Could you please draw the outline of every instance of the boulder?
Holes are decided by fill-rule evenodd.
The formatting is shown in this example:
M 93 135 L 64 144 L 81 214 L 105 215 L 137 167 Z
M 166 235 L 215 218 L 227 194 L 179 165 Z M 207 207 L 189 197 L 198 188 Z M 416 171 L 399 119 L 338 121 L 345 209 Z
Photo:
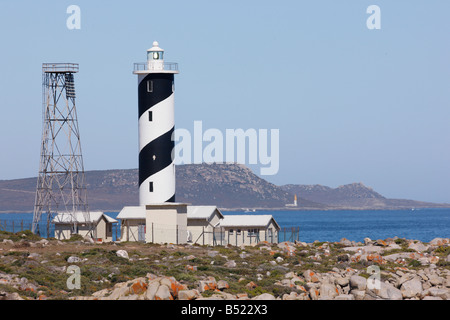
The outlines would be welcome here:
M 252 281 L 250 281 L 250 282 L 245 285 L 245 286 L 247 289 L 252 290 L 256 288 L 257 286 L 257 284 Z
M 429 242 L 430 245 L 439 246 L 441 246 L 449 243 L 449 239 L 447 238 L 435 238 Z
M 117 256 L 122 258 L 129 259 L 129 258 L 128 254 L 126 250 L 118 250 L 116 253 Z
M 325 283 L 322 283 L 319 290 L 320 292 L 320 298 L 329 300 L 339 295 L 339 292 L 337 288 L 332 284 L 328 282 L 323 282 Z
M 3 239 L 3 243 L 6 244 L 10 245 L 14 245 L 14 242 L 12 240 L 8 239 Z
M 251 299 L 252 300 L 276 300 L 276 298 L 271 294 L 267 293 L 263 293 L 263 294 L 257 296 Z
M 181 300 L 194 300 L 201 296 L 198 290 L 193 289 L 191 290 L 183 290 L 179 291 L 178 295 L 178 299 Z
M 222 290 L 230 288 L 230 287 L 227 281 L 223 280 L 219 280 L 217 283 L 217 289 Z
M 162 285 L 166 285 L 169 288 L 171 296 L 175 298 L 178 296 L 178 292 L 182 290 L 186 290 L 188 289 L 186 285 L 180 283 L 173 277 L 164 277 L 160 280 L 160 284 Z
M 342 287 L 344 287 L 348 285 L 350 281 L 350 278 L 346 277 L 342 278 L 344 277 L 338 277 L 333 281 L 336 281 L 334 282 Z
M 342 294 L 337 296 L 333 299 L 336 300 L 355 300 L 355 297 L 351 294 Z
M 390 283 L 380 282 L 378 288 L 376 287 L 370 290 L 378 296 L 383 299 L 390 300 L 402 300 L 403 298 L 401 290 L 400 290 L 396 288 L 391 284 Z
M 442 298 L 433 296 L 427 296 L 422 299 L 423 300 L 443 300 Z
M 309 291 L 309 295 L 311 299 L 312 300 L 318 300 L 319 296 L 319 290 L 313 287 L 312 288 L 311 287 Z
M 423 244 L 423 243 L 419 241 L 415 243 L 413 242 L 409 244 L 408 248 L 414 250 L 418 252 L 423 252 L 427 250 L 429 248 Z
M 367 285 L 367 281 L 366 278 L 356 275 L 351 275 L 349 283 L 350 283 L 350 287 L 353 289 L 364 291 L 365 290 Z
M 157 291 L 158 291 L 160 284 L 158 280 L 156 278 L 155 280 L 151 280 L 148 284 L 146 293 L 145 294 L 145 299 L 148 300 L 155 300 L 155 296 Z
M 352 246 L 353 244 L 351 241 L 345 238 L 342 238 L 339 243 L 345 246 Z
M 4 292 L 0 291 L 0 300 L 24 300 L 24 299 L 20 297 L 20 295 L 16 292 L 11 293 L 9 292 Z
M 165 285 L 160 285 L 157 291 L 156 291 L 154 299 L 157 300 L 173 300 L 173 298 L 171 294 L 170 293 L 170 288 Z
M 76 256 L 70 256 L 67 260 L 68 263 L 78 263 L 82 261 L 82 259 Z
M 133 280 L 130 287 L 129 288 L 129 293 L 138 295 L 143 294 L 147 291 L 147 284 L 144 278 L 140 278 Z
M 114 286 L 109 296 L 106 297 L 106 299 L 111 300 L 117 300 L 129 293 L 129 289 L 128 284 L 127 282 L 121 282 L 123 283 L 118 283 L 115 285 Z
M 402 294 L 403 298 L 414 298 L 421 295 L 423 290 L 422 284 L 420 280 L 416 278 L 413 279 L 405 282 L 401 285 L 401 286 L 400 290 Z
M 227 261 L 224 265 L 224 267 L 229 268 L 235 268 L 237 265 L 235 261 L 233 260 L 229 260 L 231 261 Z
M 280 248 L 289 256 L 291 256 L 295 254 L 296 248 L 294 243 L 285 241 L 287 242 L 282 242 L 278 244 L 278 248 Z
M 391 242 L 393 243 L 390 243 L 387 249 L 389 250 L 400 249 L 401 249 L 401 246 L 395 243 L 396 242 Z
M 209 277 L 205 280 L 203 280 L 199 281 L 198 286 L 198 291 L 201 293 L 208 290 L 213 290 L 217 289 L 217 283 L 214 277 Z
M 435 297 L 437 297 L 444 300 L 449 300 L 450 298 L 450 290 L 446 289 L 442 289 L 434 287 L 433 287 L 423 291 L 421 295 L 423 299 L 430 296 Z
M 308 269 L 303 274 L 304 279 L 305 277 L 306 282 L 312 282 L 314 283 L 319 282 L 319 279 L 316 274 L 312 271 Z
M 355 300 L 364 300 L 366 295 L 366 294 L 365 290 L 357 290 L 355 289 L 350 291 L 350 294 L 354 296 Z
M 384 247 L 388 246 L 388 243 L 386 241 L 379 239 L 377 241 L 376 239 L 375 245 Z
M 444 283 L 445 279 L 441 277 L 434 273 L 427 276 L 431 285 L 436 286 L 440 285 Z

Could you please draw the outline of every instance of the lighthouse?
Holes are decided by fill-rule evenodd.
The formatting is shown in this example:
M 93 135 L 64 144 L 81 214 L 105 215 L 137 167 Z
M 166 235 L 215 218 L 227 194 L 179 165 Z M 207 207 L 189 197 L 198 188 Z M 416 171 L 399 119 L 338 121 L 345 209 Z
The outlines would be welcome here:
M 139 206 L 175 202 L 175 167 L 172 154 L 174 146 L 173 136 L 174 130 L 174 94 L 175 88 L 174 75 L 179 73 L 177 63 L 164 62 L 164 50 L 160 48 L 158 42 L 154 41 L 152 47 L 147 50 L 147 61 L 143 63 L 135 63 L 133 73 L 138 75 L 138 114 L 139 148 Z

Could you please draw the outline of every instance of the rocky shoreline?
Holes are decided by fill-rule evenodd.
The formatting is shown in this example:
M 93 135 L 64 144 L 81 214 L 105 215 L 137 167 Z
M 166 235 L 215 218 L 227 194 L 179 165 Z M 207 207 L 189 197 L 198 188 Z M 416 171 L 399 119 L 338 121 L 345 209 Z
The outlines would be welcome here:
M 216 247 L 189 245 L 126 243 L 97 244 L 87 240 L 60 241 L 36 238 L 28 233 L 9 234 L 2 231 L 0 235 L 0 300 L 45 300 L 49 299 L 70 300 L 325 300 L 450 300 L 450 239 L 437 237 L 428 243 L 398 238 L 373 240 L 366 238 L 363 243 L 343 239 L 339 242 L 286 242 L 275 244 L 261 242 L 253 246 L 239 247 Z M 80 288 L 68 289 L 69 265 L 79 269 Z

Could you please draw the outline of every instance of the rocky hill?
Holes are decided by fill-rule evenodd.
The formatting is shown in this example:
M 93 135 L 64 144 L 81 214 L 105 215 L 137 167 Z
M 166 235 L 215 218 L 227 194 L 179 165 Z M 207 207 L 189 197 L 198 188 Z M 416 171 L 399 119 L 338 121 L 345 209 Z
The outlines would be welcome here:
M 397 199 L 389 199 L 376 192 L 371 188 L 361 183 L 353 183 L 351 184 L 343 185 L 336 188 L 332 188 L 320 185 L 294 185 L 292 184 L 281 186 L 282 189 L 290 193 L 298 195 L 305 199 L 323 204 L 329 207 L 336 207 L 356 209 L 392 209 L 430 207 L 449 207 L 449 204 L 438 204 L 413 200 Z
M 221 208 L 235 209 L 258 208 L 264 209 L 277 208 L 286 208 L 285 204 L 293 202 L 294 194 L 298 196 L 298 209 L 336 209 L 341 208 L 364 209 L 387 209 L 421 207 L 450 207 L 450 205 L 444 205 L 408 200 L 388 199 L 360 183 L 356 183 L 334 188 L 318 185 L 293 185 L 277 186 L 257 176 L 248 168 L 242 165 L 234 164 L 192 164 L 177 166 L 176 173 L 177 180 L 176 201 L 190 203 L 194 205 L 216 205 Z M 137 169 L 118 170 L 86 171 L 86 178 L 89 206 L 91 210 L 117 211 L 125 205 L 138 205 L 138 174 Z M 35 200 L 36 178 L 10 180 L 0 180 L 0 212 L 32 212 Z
M 243 165 L 233 164 L 208 164 L 194 165 L 185 165 L 177 167 L 176 175 L 177 181 L 176 200 L 182 202 L 186 202 L 195 204 L 216 205 L 223 208 L 266 208 L 285 207 L 285 204 L 293 202 L 294 196 L 290 193 L 275 185 L 257 176 L 249 169 Z M 305 199 L 301 199 L 301 207 L 324 208 L 327 206 Z

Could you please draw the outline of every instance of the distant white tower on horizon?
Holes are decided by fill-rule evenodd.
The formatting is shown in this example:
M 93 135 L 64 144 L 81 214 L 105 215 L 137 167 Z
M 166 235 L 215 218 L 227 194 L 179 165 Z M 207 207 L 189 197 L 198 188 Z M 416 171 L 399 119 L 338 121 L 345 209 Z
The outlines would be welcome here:
M 173 137 L 174 129 L 174 74 L 178 74 L 178 63 L 163 62 L 164 50 L 160 48 L 158 42 L 154 41 L 153 47 L 147 50 L 147 63 L 135 63 L 133 73 L 138 75 L 138 99 L 139 121 L 139 206 L 168 202 L 175 202 L 175 167 L 172 156 L 174 145 Z
M 290 204 L 287 204 L 284 206 L 289 207 L 297 207 L 298 205 L 297 200 L 297 196 L 295 193 L 294 198 L 294 203 Z

